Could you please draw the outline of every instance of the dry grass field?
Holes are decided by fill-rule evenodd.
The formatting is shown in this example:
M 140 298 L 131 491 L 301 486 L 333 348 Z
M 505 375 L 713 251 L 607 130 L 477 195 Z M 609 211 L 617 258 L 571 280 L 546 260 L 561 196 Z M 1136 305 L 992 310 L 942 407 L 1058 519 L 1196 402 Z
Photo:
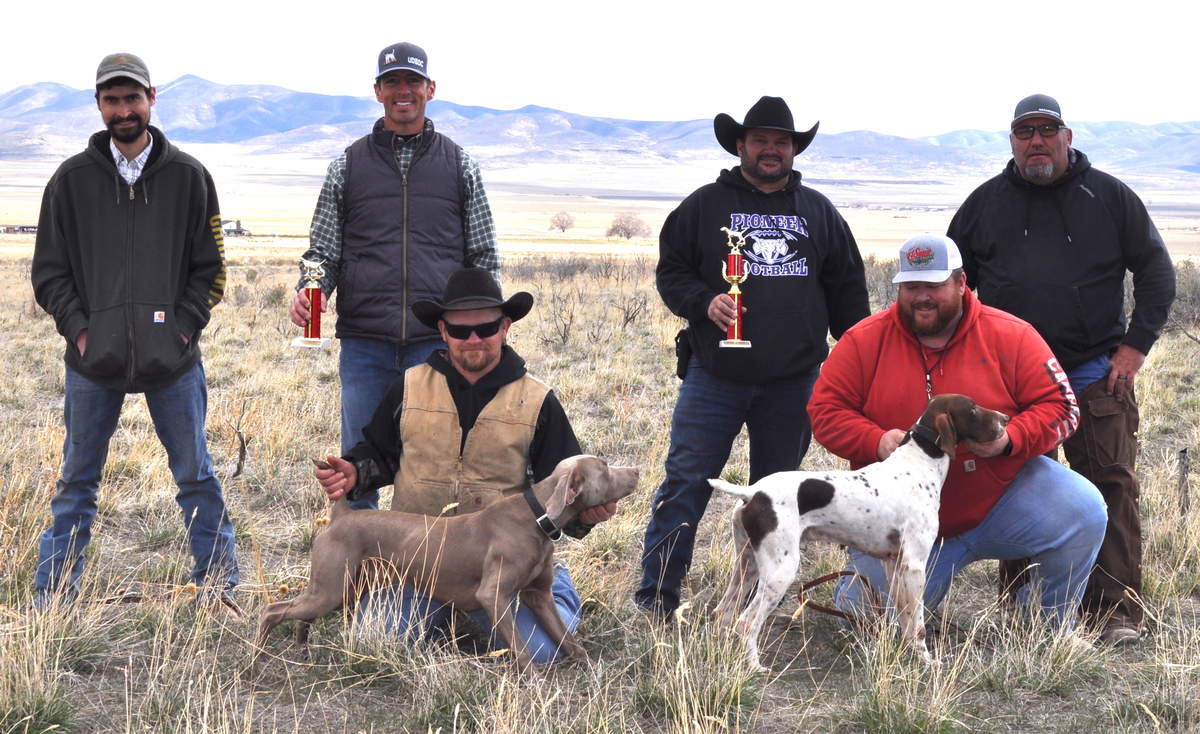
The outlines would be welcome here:
M 210 383 L 209 435 L 237 532 L 243 583 L 237 595 L 243 615 L 195 603 L 184 582 L 189 564 L 171 478 L 141 398 L 130 396 L 109 454 L 81 604 L 40 615 L 27 613 L 38 537 L 45 525 L 62 450 L 62 345 L 51 320 L 32 302 L 27 241 L 0 238 L 0 322 L 7 387 L 0 391 L 0 624 L 0 732 L 428 732 L 1131 732 L 1200 730 L 1200 527 L 1197 480 L 1181 466 L 1180 451 L 1200 447 L 1199 334 L 1200 277 L 1191 263 L 1182 263 L 1179 320 L 1156 347 L 1139 379 L 1148 634 L 1139 644 L 1119 649 L 1077 645 L 993 604 L 994 563 L 980 563 L 964 572 L 934 625 L 935 666 L 905 655 L 886 627 L 876 633 L 851 633 L 813 610 L 798 614 L 793 594 L 768 625 L 763 645 L 767 675 L 748 670 L 739 644 L 707 621 L 729 572 L 728 501 L 717 497 L 703 522 L 686 606 L 673 628 L 650 625 L 630 603 L 650 499 L 660 480 L 677 386 L 670 345 L 679 323 L 662 305 L 653 287 L 654 251 L 645 243 L 625 254 L 508 253 L 504 287 L 534 292 L 536 308 L 510 335 L 534 374 L 555 387 L 586 450 L 642 469 L 641 487 L 583 541 L 563 540 L 558 545 L 586 602 L 579 637 L 593 659 L 590 666 L 560 665 L 521 674 L 468 642 L 402 648 L 351 637 L 337 614 L 316 623 L 307 652 L 278 630 L 258 671 L 248 670 L 254 627 L 264 605 L 305 585 L 310 545 L 328 508 L 307 459 L 338 447 L 337 352 L 290 349 L 295 330 L 285 316 L 303 240 L 266 247 L 231 247 L 227 293 L 204 336 L 205 364 Z M 815 543 L 806 550 L 805 579 L 841 567 L 842 551 Z M 877 308 L 889 297 L 888 265 L 871 262 Z M 725 477 L 743 480 L 748 470 L 744 443 L 738 442 Z M 814 445 L 805 468 L 840 466 L 841 462 Z M 140 603 L 98 603 L 121 590 L 141 593 Z M 240 430 L 249 448 L 243 472 L 234 478 Z

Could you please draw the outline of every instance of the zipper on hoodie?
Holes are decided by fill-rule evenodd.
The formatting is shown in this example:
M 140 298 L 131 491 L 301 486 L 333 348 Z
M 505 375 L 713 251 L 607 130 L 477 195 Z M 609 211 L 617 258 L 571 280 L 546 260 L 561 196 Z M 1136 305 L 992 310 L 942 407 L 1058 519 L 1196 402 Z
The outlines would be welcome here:
M 132 277 L 134 260 L 133 251 L 136 200 L 133 184 L 129 184 L 129 200 L 134 203 L 127 207 L 126 246 L 126 288 L 127 294 L 125 306 L 126 316 L 126 333 L 128 342 L 127 381 L 127 386 L 132 387 L 134 383 L 136 359 L 137 352 L 134 331 L 133 288 L 134 277 Z
M 402 214 L 403 218 L 402 251 L 402 259 L 404 270 L 404 276 L 402 280 L 402 297 L 401 344 L 407 344 L 407 338 L 408 302 L 408 277 L 409 271 L 408 244 L 409 222 L 409 188 L 407 182 L 407 172 L 402 172 L 401 176 L 402 184 Z M 412 160 L 409 165 L 411 169 Z

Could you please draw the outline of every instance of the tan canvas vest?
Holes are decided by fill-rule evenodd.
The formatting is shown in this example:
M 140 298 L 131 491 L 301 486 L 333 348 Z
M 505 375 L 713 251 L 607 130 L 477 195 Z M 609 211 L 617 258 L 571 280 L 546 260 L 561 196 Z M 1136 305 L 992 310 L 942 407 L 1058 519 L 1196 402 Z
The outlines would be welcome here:
M 450 515 L 474 512 L 505 496 L 523 491 L 526 487 L 529 452 L 541 407 L 550 387 L 527 375 L 502 387 L 481 412 L 463 445 L 458 414 L 445 377 L 428 365 L 420 365 L 405 372 L 404 398 L 399 423 L 402 454 L 396 477 L 392 509 L 437 516 L 447 504 L 458 503 L 457 507 L 444 513 Z

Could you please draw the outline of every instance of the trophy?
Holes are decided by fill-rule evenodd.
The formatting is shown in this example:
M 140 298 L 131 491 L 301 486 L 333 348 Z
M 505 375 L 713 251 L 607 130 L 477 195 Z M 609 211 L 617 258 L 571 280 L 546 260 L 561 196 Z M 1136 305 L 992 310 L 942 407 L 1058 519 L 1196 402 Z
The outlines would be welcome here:
M 727 234 L 730 252 L 722 265 L 723 279 L 732 285 L 728 293 L 733 300 L 735 309 L 734 318 L 727 327 L 727 338 L 719 342 L 721 348 L 751 348 L 751 342 L 742 338 L 742 293 L 738 285 L 746 280 L 745 260 L 740 248 L 746 243 L 742 232 L 723 227 L 720 229 Z
M 303 289 L 310 303 L 310 318 L 304 329 L 304 336 L 294 338 L 291 344 L 293 347 L 316 348 L 328 348 L 331 339 L 321 337 L 320 333 L 323 296 L 320 281 L 325 276 L 325 270 L 321 261 L 312 261 L 300 259 L 304 282 Z

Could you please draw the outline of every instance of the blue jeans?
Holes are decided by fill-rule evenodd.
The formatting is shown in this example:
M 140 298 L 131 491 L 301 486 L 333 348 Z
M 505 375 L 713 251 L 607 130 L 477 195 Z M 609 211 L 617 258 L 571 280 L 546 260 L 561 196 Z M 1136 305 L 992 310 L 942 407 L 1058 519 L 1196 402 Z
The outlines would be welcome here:
M 454 607 L 431 599 L 423 593 L 410 587 L 395 587 L 372 591 L 361 600 L 356 615 L 358 624 L 379 625 L 390 636 L 408 643 L 415 642 L 419 635 L 427 638 L 432 632 L 447 630 Z M 529 649 L 534 661 L 538 663 L 554 662 L 565 657 L 555 641 L 539 626 L 532 612 L 527 606 L 521 605 L 516 614 L 517 629 Z M 569 631 L 574 632 L 580 622 L 582 602 L 567 569 L 560 565 L 555 567 L 551 592 L 559 615 Z M 498 640 L 504 646 L 502 634 L 492 629 L 485 609 L 479 609 L 468 613 L 471 620 L 483 630 L 491 630 L 491 642 L 494 646 Z
M 400 378 L 408 368 L 424 363 L 435 350 L 447 348 L 445 343 L 437 339 L 401 345 L 387 341 L 361 338 L 344 338 L 340 340 L 339 371 L 341 386 L 341 439 L 343 455 L 363 439 L 363 427 L 368 424 L 394 381 Z M 378 509 L 379 490 L 372 490 L 349 502 L 352 509 Z
M 1022 469 L 978 527 L 936 543 L 927 562 L 924 604 L 929 611 L 937 608 L 947 594 L 955 573 L 977 560 L 1030 558 L 1035 565 L 1030 581 L 1017 592 L 1019 606 L 1032 607 L 1031 592 L 1040 590 L 1040 606 L 1046 617 L 1069 627 L 1075 623 L 1076 612 L 1104 535 L 1107 519 L 1104 501 L 1095 486 L 1084 477 L 1045 456 L 1037 456 Z M 862 574 L 881 597 L 887 597 L 888 582 L 881 561 L 850 549 L 850 569 Z M 840 609 L 861 614 L 866 605 L 862 585 L 851 577 L 844 577 L 835 589 L 834 602 Z
M 198 585 L 235 586 L 239 580 L 233 526 L 226 512 L 221 485 L 214 474 L 205 434 L 207 391 L 203 366 L 200 362 L 169 385 L 144 394 L 157 435 L 167 452 L 169 468 L 178 488 L 176 500 L 180 507 L 194 564 L 190 579 Z M 83 551 L 91 537 L 91 526 L 96 515 L 99 482 L 126 393 L 102 387 L 67 366 L 64 408 L 66 433 L 62 471 L 51 506 L 52 524 L 40 537 L 35 589 L 77 593 L 84 565 Z M 68 579 L 62 575 L 69 568 Z
M 744 424 L 749 438 L 750 484 L 773 472 L 797 470 L 812 440 L 807 405 L 819 368 L 815 368 L 798 377 L 766 384 L 743 384 L 714 377 L 692 357 L 673 414 L 670 446 L 665 465 L 665 479 L 651 503 L 651 514 L 644 540 L 641 586 L 634 594 L 637 605 L 668 615 L 679 605 L 682 583 L 692 559 L 696 528 L 706 509 L 712 491 L 706 479 L 719 477 L 732 449 L 732 443 Z

